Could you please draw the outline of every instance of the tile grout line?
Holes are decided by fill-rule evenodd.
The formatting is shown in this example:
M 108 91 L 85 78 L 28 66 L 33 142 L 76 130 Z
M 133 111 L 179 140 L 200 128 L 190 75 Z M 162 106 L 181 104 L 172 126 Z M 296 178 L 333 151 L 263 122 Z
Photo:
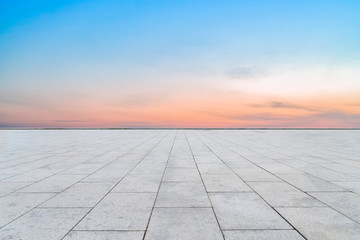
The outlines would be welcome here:
M 196 166 L 197 170 L 202 182 L 204 188 L 207 196 L 213 213 L 218 226 L 223 239 L 225 240 L 225 236 L 223 232 L 223 230 L 220 225 L 220 223 L 217 216 L 215 211 L 214 208 L 213 204 L 211 200 L 203 179 L 199 169 L 194 155 L 192 150 L 191 145 L 188 139 L 188 136 L 184 133 L 186 140 L 188 144 L 188 146 L 192 155 L 193 160 Z
M 148 221 L 146 227 L 144 231 L 144 234 L 142 240 L 144 240 L 146 236 L 148 229 L 152 216 L 155 206 L 159 193 L 163 180 L 168 163 L 170 159 L 170 158 L 174 145 L 178 132 L 176 132 L 174 137 L 173 142 L 170 149 L 167 161 L 166 162 L 165 166 L 160 182 L 158 189 L 156 193 L 155 199 L 152 207 Z

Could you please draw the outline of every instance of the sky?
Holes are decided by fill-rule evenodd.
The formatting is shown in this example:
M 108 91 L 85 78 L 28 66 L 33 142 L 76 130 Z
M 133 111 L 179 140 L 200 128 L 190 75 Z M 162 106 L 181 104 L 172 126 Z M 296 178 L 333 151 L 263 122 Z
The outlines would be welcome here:
M 68 0 L 18 1 L 0 0 L 0 127 L 152 127 L 237 127 L 241 128 L 274 127 L 312 127 L 316 128 L 338 127 L 351 128 L 360 126 L 360 1 L 356 0 L 255 0 L 251 1 L 235 0 L 172 0 L 72 1 Z

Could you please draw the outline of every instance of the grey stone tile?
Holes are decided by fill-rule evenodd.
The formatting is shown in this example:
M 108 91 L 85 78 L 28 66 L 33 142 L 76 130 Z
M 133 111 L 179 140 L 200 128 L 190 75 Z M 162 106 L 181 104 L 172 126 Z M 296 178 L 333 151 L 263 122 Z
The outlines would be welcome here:
M 4 181 L 11 178 L 15 176 L 16 174 L 8 172 L 6 172 L 3 170 L 1 171 L 0 169 L 0 181 Z
M 69 175 L 71 174 L 88 175 L 100 169 L 100 168 L 104 167 L 104 164 L 80 164 L 73 167 L 62 172 L 60 173 L 63 174 Z
M 112 183 L 77 183 L 66 190 L 60 193 L 53 198 L 41 205 L 41 207 L 92 207 L 100 201 L 111 189 L 115 185 Z
M 165 171 L 163 179 L 163 181 L 201 181 L 200 175 L 199 174 L 196 168 L 167 168 Z
M 18 191 L 21 192 L 60 192 L 64 190 L 79 181 L 83 178 L 87 176 L 85 175 L 59 175 L 57 174 L 33 184 L 27 187 L 20 190 Z
M 84 208 L 73 208 L 69 209 L 63 208 L 48 208 L 46 209 L 36 209 L 28 213 L 0 230 L 0 239 L 7 240 L 13 239 L 30 240 L 35 240 L 61 239 L 89 210 Z
M 29 211 L 42 203 L 53 196 L 55 194 L 45 193 L 12 193 L 1 198 L 0 199 L 0 227 L 5 225 Z
M 259 167 L 260 166 L 266 170 L 272 173 L 302 173 L 302 172 L 294 168 L 281 163 L 259 163 Z
M 143 239 L 144 231 L 71 231 L 71 232 L 67 234 L 64 240 L 141 240 Z
M 224 164 L 198 164 L 198 167 L 201 174 L 233 174 L 233 172 Z
M 356 181 L 356 178 L 353 177 L 346 174 L 336 172 L 336 171 L 331 170 L 323 168 L 317 167 L 319 168 L 307 168 L 304 172 L 308 173 L 314 176 L 322 179 L 326 181 Z
M 251 168 L 236 168 L 232 169 L 246 182 L 251 181 L 281 181 L 281 179 L 262 169 L 258 167 L 259 168 L 253 168 L 255 167 Z
M 202 176 L 207 192 L 235 192 L 252 191 L 239 177 L 234 174 L 202 174 Z
M 357 179 L 359 179 L 356 181 L 360 180 L 360 173 L 351 173 L 346 175 L 349 175 L 356 178 Z
M 54 169 L 35 169 L 15 176 L 10 178 L 8 178 L 5 180 L 3 181 L 16 182 L 34 182 L 39 181 L 52 175 L 57 173 L 61 171 L 62 170 Z
M 114 156 L 104 155 L 94 158 L 91 159 L 83 163 L 86 164 L 107 164 L 119 158 L 119 156 L 125 153 L 125 152 L 123 153 L 118 153 L 117 156 Z
M 231 156 L 224 155 L 220 153 L 219 156 L 226 164 L 232 168 L 252 168 L 256 167 L 256 165 L 247 160 L 246 160 L 241 157 L 234 155 L 229 155 Z
M 76 160 L 72 159 L 72 161 L 67 160 L 69 159 L 66 159 L 62 160 L 56 160 L 52 161 L 55 162 L 48 165 L 45 165 L 45 167 L 42 163 L 40 169 L 51 169 L 55 170 L 57 169 L 62 171 L 75 166 L 79 164 L 81 160 Z M 38 160 L 37 162 L 39 162 Z
M 138 174 L 132 175 L 134 174 L 129 174 L 111 191 L 116 192 L 157 192 L 159 188 L 162 175 L 163 174 L 150 174 L 142 175 Z
M 146 240 L 173 240 L 177 239 L 188 240 L 219 240 L 223 239 L 222 235 L 211 208 L 155 208 L 150 221 L 148 230 L 145 237 Z
M 160 164 L 149 163 L 143 164 L 145 162 L 141 162 L 135 169 L 131 170 L 130 174 L 133 175 L 161 175 L 164 174 L 166 162 L 165 164 L 158 165 Z
M 304 239 L 299 233 L 294 230 L 231 230 L 233 231 L 226 230 L 225 232 L 224 230 L 225 239 L 228 240 L 304 240 Z
M 249 182 L 249 185 L 263 198 L 272 206 L 276 207 L 283 206 L 326 206 L 314 198 L 284 182 Z
M 360 181 L 355 181 L 357 182 L 332 182 L 332 183 L 337 185 L 350 191 L 360 194 Z
M 221 160 L 214 155 L 213 154 L 209 155 L 205 154 L 207 155 L 196 155 L 194 156 L 195 160 L 196 163 L 199 164 L 221 164 L 222 162 Z
M 209 200 L 202 182 L 196 181 L 198 182 L 162 182 L 162 183 L 155 206 L 158 207 L 211 207 Z
M 167 166 L 169 168 L 196 168 L 196 167 L 195 163 L 193 159 L 186 160 L 180 159 L 171 159 L 170 157 L 170 159 Z
M 360 195 L 354 193 L 348 192 L 313 192 L 309 194 L 337 210 L 347 216 L 360 223 Z
M 285 173 L 281 173 L 279 174 L 275 174 L 279 177 L 305 192 L 316 191 L 346 191 L 345 189 L 338 186 L 329 182 L 325 181 L 315 177 L 308 174 Z
M 359 167 L 349 166 L 342 164 L 335 163 L 331 164 L 329 164 L 323 165 L 327 168 L 341 173 L 360 173 L 360 169 Z
M 311 240 L 318 240 L 322 239 L 331 240 L 337 240 L 341 239 L 352 240 L 358 240 L 360 235 L 360 225 L 332 209 L 328 208 L 278 208 L 279 213 L 283 216 L 298 230 L 303 234 L 306 239 Z
M 254 193 L 210 193 L 210 198 L 219 221 L 220 225 L 223 230 L 244 229 L 292 229 L 292 227 L 275 211 L 258 196 Z
M 10 182 L 0 181 L 0 197 L 4 196 L 5 195 L 13 192 L 29 185 L 34 182 Z
M 84 182 L 117 182 L 121 180 L 131 169 L 132 167 L 127 165 L 121 166 L 115 166 L 117 167 L 107 165 L 108 166 L 97 171 L 82 180 Z
M 155 199 L 156 195 L 155 193 L 110 193 L 78 224 L 75 230 L 145 230 Z
M 306 172 L 306 170 L 314 168 L 318 168 L 319 166 L 314 162 L 305 161 L 297 159 L 291 158 L 287 158 L 285 159 L 277 160 L 280 162 L 287 165 L 297 169 L 301 171 Z

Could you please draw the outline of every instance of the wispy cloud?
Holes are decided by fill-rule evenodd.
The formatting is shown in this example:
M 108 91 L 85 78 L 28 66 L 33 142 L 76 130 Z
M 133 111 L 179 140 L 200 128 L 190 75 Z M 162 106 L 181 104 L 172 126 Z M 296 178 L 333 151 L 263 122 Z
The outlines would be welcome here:
M 344 113 L 346 112 L 336 111 L 327 111 L 329 112 L 325 112 L 318 114 L 314 115 L 319 118 L 330 119 L 336 120 L 340 122 L 344 122 L 355 125 L 360 126 L 360 114 Z
M 233 68 L 226 71 L 225 70 L 225 74 L 228 78 L 232 79 L 245 80 L 253 79 L 256 77 L 262 76 L 266 75 L 266 71 L 264 69 L 256 67 L 240 67 L 238 68 Z
M 291 108 L 300 109 L 304 109 L 304 107 L 299 105 L 293 104 L 282 102 L 277 101 L 273 101 L 269 103 L 269 106 L 273 108 Z
M 54 120 L 54 122 L 63 123 L 79 123 L 88 122 L 90 121 L 78 120 Z
M 304 116 L 294 116 L 282 114 L 276 114 L 267 112 L 247 115 L 238 115 L 228 116 L 229 119 L 244 120 L 250 123 L 245 125 L 248 127 L 360 127 L 360 114 L 356 114 L 343 112 L 339 111 L 328 111 L 326 112 L 317 113 Z
M 317 112 L 321 110 L 310 107 L 305 106 L 291 103 L 287 102 L 279 101 L 271 101 L 265 104 L 250 104 L 248 105 L 254 108 L 265 108 L 284 109 L 298 109 L 310 111 L 314 111 Z

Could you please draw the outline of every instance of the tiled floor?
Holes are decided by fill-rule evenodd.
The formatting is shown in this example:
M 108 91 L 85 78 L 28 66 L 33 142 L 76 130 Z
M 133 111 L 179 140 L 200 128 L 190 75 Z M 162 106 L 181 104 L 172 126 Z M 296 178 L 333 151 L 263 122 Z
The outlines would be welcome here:
M 214 239 L 239 240 L 325 240 L 329 239 L 360 240 L 360 131 L 354 130 L 113 130 L 1 130 L 0 135 L 0 239 L 64 239 L 68 240 L 79 239 L 169 240 L 174 239 L 209 240 Z

